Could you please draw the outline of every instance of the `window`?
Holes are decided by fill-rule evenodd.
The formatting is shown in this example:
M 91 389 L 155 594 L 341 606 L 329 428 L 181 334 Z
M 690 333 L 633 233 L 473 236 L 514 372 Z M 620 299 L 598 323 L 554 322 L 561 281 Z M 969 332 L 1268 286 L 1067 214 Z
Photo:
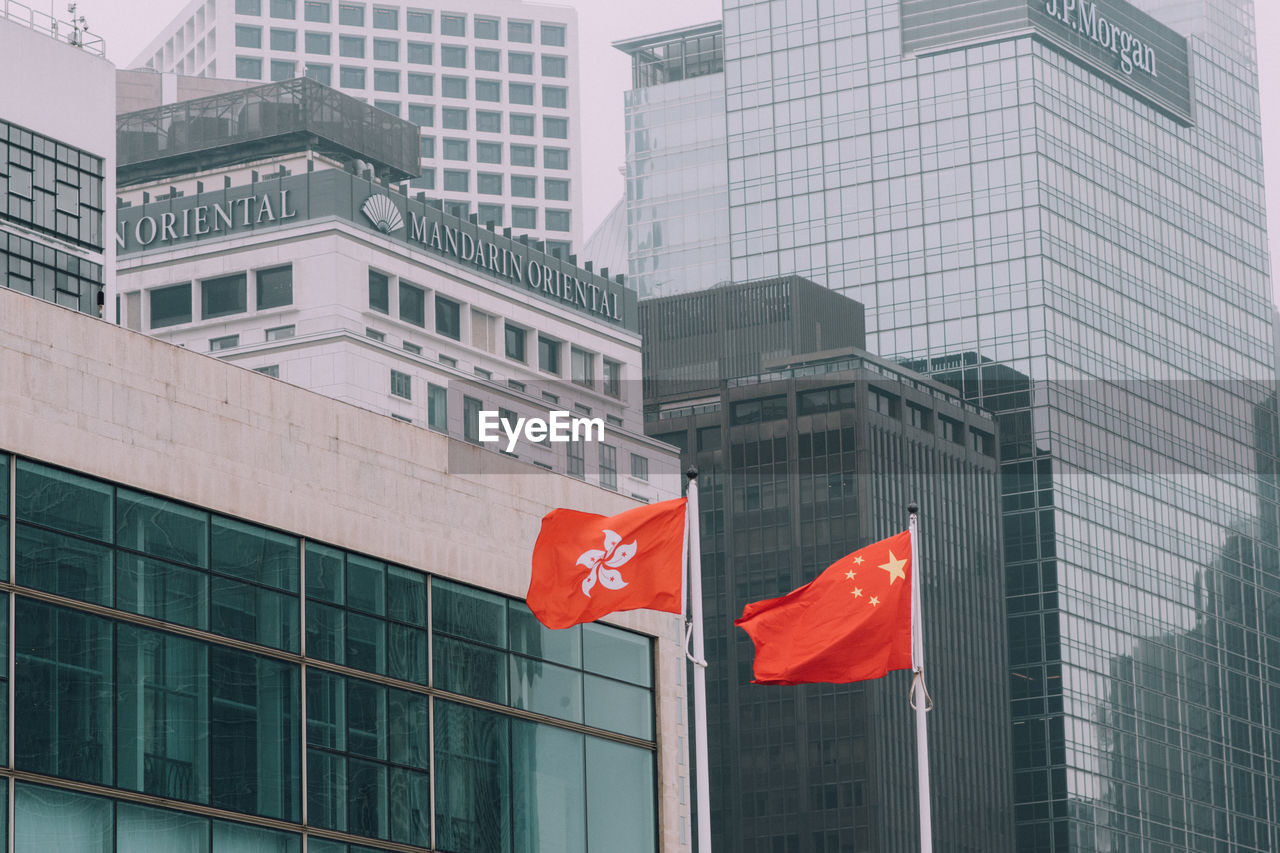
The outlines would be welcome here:
M 736 402 L 731 405 L 731 425 L 737 425 L 765 422 L 783 419 L 787 418 L 787 399 L 785 395 L 778 395 L 765 398 Z
M 410 95 L 432 95 L 433 91 L 434 75 L 415 72 L 407 72 L 407 90 Z M 413 112 L 411 104 L 410 114 L 412 119 Z
M 546 137 L 564 139 L 568 138 L 568 120 L 563 118 L 550 117 L 544 116 L 543 121 L 543 135 Z
M 566 27 L 561 24 L 544 23 L 540 26 L 541 45 L 564 47 L 566 42 Z
M 567 89 L 559 86 L 552 86 L 544 85 L 542 88 L 542 104 L 545 107 L 558 108 L 567 108 Z
M 545 224 L 548 231 L 566 232 L 570 231 L 570 212 L 566 210 L 557 210 L 547 209 L 545 212 Z
M 542 55 L 541 60 L 542 72 L 543 76 L 561 78 L 566 77 L 566 68 L 567 62 L 565 57 Z
M 892 417 L 898 417 L 898 409 L 899 401 L 898 397 L 874 387 L 869 387 L 868 404 L 871 411 Z
M 406 399 L 411 399 L 411 377 L 407 374 L 393 369 L 390 372 L 390 378 L 391 394 Z
M 569 241 L 555 240 L 547 239 L 545 242 L 545 252 L 555 258 L 568 258 L 570 254 L 570 249 L 571 245 Z
M 571 347 L 571 382 L 589 388 L 594 387 L 594 355 L 576 347 Z
M 331 19 L 331 8 L 330 3 L 325 0 L 307 0 L 304 3 L 304 19 L 309 22 L 329 23 Z
M 435 146 L 436 138 L 433 136 L 420 136 L 420 157 L 425 158 L 435 158 Z
M 451 108 L 447 107 L 442 109 L 442 126 L 447 129 L 459 129 L 463 130 L 467 129 L 468 123 L 468 110 L 461 108 Z
M 400 87 L 400 76 L 398 71 L 382 69 L 374 69 L 374 90 L 384 92 L 398 92 Z
M 257 271 L 256 276 L 256 303 L 258 310 L 280 307 L 292 304 L 292 269 L 290 264 L 282 267 Z
M 264 338 L 267 342 L 283 340 L 293 338 L 296 333 L 296 326 L 292 325 L 281 326 L 265 329 Z
M 297 33 L 295 30 L 272 28 L 270 31 L 270 45 L 272 50 L 291 52 L 297 51 Z
M 509 127 L 511 135 L 534 136 L 534 116 L 526 114 L 518 114 L 514 113 L 509 116 Z
M 433 61 L 433 46 L 430 44 L 411 41 L 407 43 L 407 59 L 409 63 L 430 65 Z
M 391 114 L 400 118 L 401 108 L 401 104 L 395 101 L 375 100 L 372 105 L 378 109 Z
M 341 35 L 339 38 L 339 54 L 344 57 L 361 58 L 365 56 L 365 37 Z
M 409 32 L 428 33 L 432 32 L 432 12 L 415 9 L 406 9 L 406 28 Z
M 489 102 L 499 102 L 501 97 L 501 85 L 499 81 L 485 80 L 477 80 L 475 83 L 475 95 L 477 100 Z
M 278 365 L 270 365 L 254 368 L 252 369 L 256 372 L 278 379 L 280 375 L 280 366 Z
M 271 78 L 272 81 L 279 81 L 292 79 L 295 75 L 296 63 L 291 61 L 272 60 L 270 64 Z
M 617 490 L 617 448 L 608 444 L 600 443 L 599 448 L 600 486 L 613 490 Z
M 473 19 L 473 34 L 476 39 L 497 40 L 500 36 L 499 20 L 495 18 L 480 17 L 478 16 Z
M 261 15 L 261 0 L 236 0 L 235 5 L 235 10 L 237 14 L 257 16 Z
M 515 83 L 509 83 L 508 99 L 511 104 L 526 105 L 533 105 L 534 101 L 534 86 L 531 84 Z
M 512 42 L 527 43 L 532 43 L 533 37 L 533 28 L 532 23 L 519 21 L 508 21 L 507 27 L 508 31 L 508 40 Z
M 477 366 L 473 369 L 476 376 L 486 380 L 492 380 L 492 372 L 484 368 Z
M 479 163 L 492 163 L 496 164 L 502 162 L 502 143 L 497 143 L 479 141 L 476 145 L 476 158 Z
M 386 336 L 384 332 L 367 327 L 365 333 L 366 337 L 377 342 L 385 342 Z
M 467 86 L 468 81 L 466 77 L 446 76 L 442 76 L 442 94 L 444 97 L 464 99 L 468 97 Z
M 247 310 L 247 277 L 245 272 L 201 281 L 202 319 L 209 319 L 243 312 Z
M 465 30 L 465 25 L 466 19 L 464 15 L 441 14 L 441 35 L 462 37 L 466 35 Z
M 464 439 L 469 442 L 479 443 L 479 420 L 482 404 L 480 400 L 467 396 L 463 396 L 463 415 Z
M 533 54 L 513 51 L 508 53 L 508 73 L 533 74 Z
M 236 25 L 235 30 L 235 43 L 237 47 L 254 48 L 261 48 L 262 42 L 262 28 L 257 26 Z
M 482 132 L 501 133 L 501 112 L 483 110 L 476 110 L 476 130 Z
M 476 70 L 496 72 L 500 70 L 500 51 L 480 48 L 476 48 L 474 52 L 474 62 Z
M 439 362 L 443 365 L 453 368 L 457 368 L 457 360 L 442 354 L 438 356 Z
M 549 200 L 562 200 L 567 201 L 569 198 L 569 182 L 566 180 L 548 178 L 544 180 L 544 197 Z
M 192 295 L 190 282 L 152 289 L 149 293 L 150 309 L 150 327 L 153 329 L 190 322 L 192 318 Z
M 544 167 L 548 169 L 565 170 L 569 169 L 569 153 L 568 149 L 549 147 L 544 147 L 543 151 Z
M 559 375 L 560 371 L 560 342 L 539 335 L 538 341 L 539 363 L 539 369 L 544 372 Z
M 374 6 L 372 14 L 372 26 L 377 29 L 396 30 L 399 28 L 399 13 L 397 8 L 383 7 Z
M 332 84 L 332 67 L 328 65 L 308 63 L 305 72 L 307 77 L 327 86 Z
M 498 173 L 486 173 L 482 172 L 477 174 L 477 191 L 479 194 L 494 195 L 502 195 L 502 174 Z
M 925 407 L 908 402 L 907 406 L 909 418 L 909 422 L 912 427 L 928 432 L 932 432 L 933 426 L 932 411 Z
M 512 196 L 524 198 L 532 198 L 536 197 L 536 178 L 532 177 L 512 175 L 510 179 L 511 191 Z
M 566 444 L 567 466 L 566 474 L 579 479 L 585 479 L 585 454 L 582 440 L 572 440 Z
M 460 304 L 452 300 L 436 296 L 436 333 L 457 340 L 461 339 L 460 318 Z
M 503 213 L 504 209 L 503 205 L 482 203 L 478 205 L 478 209 L 477 218 L 480 225 L 487 227 L 491 225 L 496 228 L 501 227 L 504 223 Z
M 416 355 L 422 355 L 422 347 L 407 341 L 402 341 L 402 348 L 405 352 Z
M 429 105 L 414 104 L 410 104 L 408 109 L 409 121 L 422 127 L 430 127 L 434 125 L 434 107 Z M 430 88 L 431 75 L 420 75 L 427 77 L 428 88 Z M 413 84 L 412 75 L 409 83 Z
M 368 276 L 369 290 L 369 305 L 370 309 L 384 313 L 389 313 L 389 277 L 373 270 L 369 270 Z
M 270 0 L 270 14 L 272 18 L 287 19 L 296 19 L 296 0 Z
M 507 357 L 522 363 L 526 361 L 526 330 L 508 323 L 505 326 L 505 352 Z
M 465 47 L 450 45 L 441 45 L 441 63 L 443 66 L 456 68 L 467 68 L 467 50 Z
M 443 175 L 443 189 L 447 191 L 456 192 L 465 192 L 469 191 L 469 173 L 465 171 L 445 169 Z M 453 213 L 460 218 L 466 218 L 465 207 L 462 213 Z
M 236 77 L 240 79 L 258 80 L 262 79 L 262 59 L 238 56 L 236 59 Z
M 374 38 L 373 41 L 373 59 L 381 61 L 389 61 L 394 62 L 399 61 L 399 41 L 391 39 Z
M 648 481 L 648 461 L 647 457 L 632 453 L 630 457 L 631 461 L 631 477 L 644 481 Z
M 210 340 L 209 344 L 209 348 L 211 352 L 238 347 L 239 345 L 239 334 L 234 334 L 215 338 Z
M 443 142 L 443 153 L 444 159 L 460 161 L 466 161 L 469 156 L 469 144 L 468 140 L 462 139 L 454 139 L 446 138 Z
M 425 313 L 426 293 L 424 289 L 410 283 L 402 281 L 399 284 L 399 315 L 401 320 L 425 328 Z
M 603 376 L 603 390 L 606 395 L 619 399 L 622 395 L 621 376 L 621 364 L 608 358 L 602 360 Z
M 469 216 L 469 204 L 465 202 L 456 202 L 446 201 L 444 207 L 447 214 L 456 218 L 466 220 Z
M 423 169 L 422 174 L 417 178 L 411 179 L 410 186 L 416 189 L 434 190 L 436 185 L 435 174 L 435 169 Z
M 346 66 L 340 66 L 340 85 L 343 88 L 360 89 L 365 89 L 365 69 L 356 67 Z
M 512 227 L 516 228 L 537 229 L 537 209 L 532 207 L 512 206 Z
M 940 432 L 941 436 L 944 440 L 956 443 L 962 443 L 963 439 L 963 425 L 957 421 L 941 415 L 938 418 L 940 426 Z
M 428 425 L 431 429 L 447 433 L 448 429 L 447 420 L 447 392 L 445 387 L 429 383 L 428 388 Z
M 360 27 L 364 26 L 364 14 L 365 8 L 363 4 L 347 3 L 339 3 L 339 23 L 344 26 Z
M 306 53 L 310 54 L 329 55 L 331 52 L 331 36 L 327 33 L 306 32 L 304 38 L 304 48 Z
M 510 151 L 511 165 L 516 166 L 532 167 L 535 166 L 536 151 L 536 146 L 521 145 L 511 144 Z

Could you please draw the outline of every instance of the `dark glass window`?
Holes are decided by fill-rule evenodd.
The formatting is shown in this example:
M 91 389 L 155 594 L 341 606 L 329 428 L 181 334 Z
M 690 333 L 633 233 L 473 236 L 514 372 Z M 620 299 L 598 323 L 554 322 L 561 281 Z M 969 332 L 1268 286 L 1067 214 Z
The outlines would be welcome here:
M 448 433 L 447 401 L 447 388 L 429 383 L 428 390 L 428 426 L 432 429 Z
M 426 293 L 424 289 L 402 280 L 399 284 L 399 297 L 400 301 L 399 310 L 400 319 L 421 327 L 425 327 L 425 313 Z
M 304 20 L 311 22 L 329 23 L 331 17 L 331 4 L 325 0 L 307 0 L 304 3 Z
M 420 144 L 420 156 L 426 158 L 434 158 L 436 153 L 436 138 L 432 136 L 421 136 L 419 140 Z
M 339 3 L 339 24 L 346 26 L 362 27 L 364 24 L 364 16 L 365 8 L 363 4 L 345 3 Z
M 492 163 L 497 164 L 502 162 L 502 143 L 484 142 L 481 141 L 476 143 L 476 158 L 479 163 Z
M 496 111 L 476 110 L 476 130 L 482 132 L 501 133 L 501 113 Z
M 511 73 L 526 74 L 533 74 L 533 54 L 513 51 L 508 51 L 508 70 Z
M 332 66 L 326 65 L 307 63 L 305 72 L 307 77 L 325 85 L 331 85 L 332 81 Z
M 331 36 L 327 33 L 322 33 L 306 32 L 304 40 L 304 46 L 305 52 L 310 54 L 329 55 L 331 52 Z
M 451 76 L 442 76 L 442 94 L 444 97 L 464 99 L 468 97 L 468 78 Z
M 407 90 L 410 95 L 432 95 L 434 87 L 434 75 L 412 72 L 407 72 Z M 412 121 L 413 119 L 413 107 L 418 105 L 410 105 L 410 115 Z
M 599 457 L 600 485 L 605 488 L 617 490 L 617 447 L 602 443 L 599 446 Z
M 257 309 L 273 308 L 292 304 L 292 269 L 290 264 L 282 267 L 266 270 L 261 270 L 256 273 L 257 297 Z
M 487 49 L 476 48 L 474 52 L 474 61 L 476 70 L 496 72 L 500 70 L 500 51 Z
M 366 77 L 366 73 L 364 68 L 345 66 L 340 66 L 340 85 L 343 88 L 360 89 L 365 89 Z
M 568 137 L 568 119 L 545 116 L 543 118 L 543 135 L 546 137 L 564 139 Z
M 620 399 L 622 395 L 621 380 L 621 364 L 608 358 L 602 360 L 603 370 L 603 390 L 605 394 Z
M 390 393 L 394 396 L 400 397 L 404 399 L 412 399 L 411 386 L 411 375 L 392 369 L 390 372 Z
M 257 16 L 261 14 L 261 0 L 236 0 L 235 5 L 235 10 L 237 14 Z
M 565 87 L 544 85 L 542 88 L 542 104 L 545 107 L 560 108 L 567 108 L 567 90 Z
M 525 43 L 532 43 L 533 37 L 533 27 L 530 22 L 516 21 L 508 21 L 507 27 L 508 31 L 508 40 L 512 42 Z
M 154 329 L 189 322 L 192 318 L 192 295 L 190 282 L 149 290 L 150 314 L 150 327 Z
M 374 38 L 373 41 L 373 59 L 381 61 L 390 61 L 394 62 L 399 60 L 399 41 L 391 39 Z
M 481 172 L 477 174 L 477 192 L 481 194 L 492 195 L 502 195 L 502 174 L 498 173 L 489 173 Z
M 571 221 L 570 212 L 566 210 L 558 210 L 547 209 L 544 215 L 547 230 L 551 231 L 566 232 L 570 231 L 570 223 Z
M 262 60 L 258 58 L 238 56 L 236 59 L 236 77 L 240 79 L 258 80 L 262 80 Z
M 562 200 L 567 201 L 569 198 L 569 182 L 566 180 L 548 178 L 544 180 L 544 197 L 549 200 Z
M 478 39 L 494 40 L 498 39 L 500 35 L 499 20 L 495 18 L 481 17 L 478 16 L 473 19 L 474 37 Z
M 469 173 L 466 171 L 445 169 L 443 176 L 443 189 L 449 191 L 464 192 L 469 191 Z M 462 218 L 466 218 L 466 212 L 452 214 Z
M 355 36 L 341 35 L 339 38 L 339 54 L 344 57 L 361 58 L 365 57 L 365 45 L 366 39 L 362 36 Z
M 272 28 L 270 32 L 270 41 L 271 49 L 274 50 L 293 52 L 297 50 L 297 32 L 294 30 L 286 29 Z
M 468 126 L 468 110 L 463 108 L 454 108 L 446 107 L 442 109 L 442 126 L 446 129 L 458 129 L 465 130 Z
M 457 139 L 445 138 L 443 145 L 444 145 L 443 152 L 444 159 L 458 161 L 465 161 L 469 159 L 469 140 L 463 139 Z
M 480 400 L 467 396 L 463 396 L 463 414 L 464 440 L 475 443 L 479 441 L 479 415 L 483 405 Z
M 428 11 L 413 9 L 406 9 L 406 28 L 409 32 L 432 33 L 432 13 Z
M 441 64 L 446 67 L 463 68 L 467 68 L 467 48 L 461 46 L 447 45 L 441 45 Z
M 260 48 L 262 44 L 262 28 L 257 26 L 239 25 L 235 26 L 235 43 L 237 47 L 254 48 Z
M 297 17 L 296 0 L 270 0 L 270 17 L 291 20 Z
M 764 422 L 787 418 L 787 404 L 785 395 L 778 395 L 766 398 L 736 402 L 731 405 L 731 423 L 735 425 Z
M 533 105 L 534 101 L 534 86 L 531 84 L 515 83 L 513 82 L 508 84 L 508 99 L 511 104 L 524 105 Z
M 547 338 L 540 335 L 538 339 L 539 353 L 539 370 L 558 375 L 560 371 L 560 361 L 561 343 Z
M 527 333 L 525 329 L 506 323 L 505 328 L 505 351 L 507 357 L 520 362 L 526 362 L 526 341 Z
M 536 162 L 536 146 L 522 145 L 511 144 L 510 151 L 511 165 L 515 166 L 534 167 Z
M 460 329 L 461 317 L 460 304 L 453 301 L 437 295 L 435 300 L 436 306 L 436 333 L 460 341 L 461 327 Z
M 400 88 L 400 75 L 398 71 L 382 69 L 374 69 L 374 88 L 376 91 L 389 92 L 398 92 Z
M 569 169 L 569 153 L 568 149 L 547 146 L 543 148 L 544 167 L 548 169 L 565 170 Z
M 247 310 L 247 276 L 243 272 L 227 276 L 201 281 L 202 319 L 209 319 L 243 312 Z
M 369 307 L 373 310 L 385 313 L 389 313 L 389 277 L 383 274 L 370 269 L 368 276 L 369 294 Z
M 536 197 L 536 178 L 524 176 L 517 176 L 513 175 L 510 180 L 511 192 L 511 196 L 526 198 L 532 198 Z
M 541 58 L 542 72 L 543 76 L 562 78 L 566 77 L 566 71 L 567 61 L 565 57 L 543 55 Z
M 504 209 L 502 205 L 483 203 L 477 205 L 477 218 L 479 223 L 484 226 L 491 224 L 496 228 L 502 226 L 504 223 L 503 213 Z
M 430 127 L 434 125 L 434 109 L 431 105 L 410 104 L 408 113 L 410 121 L 422 127 Z M 429 78 L 431 75 L 424 75 Z
M 466 19 L 464 15 L 443 14 L 440 16 L 441 22 L 441 34 L 448 36 L 457 36 L 461 37 L 466 35 L 465 28 Z
M 509 117 L 509 127 L 511 135 L 534 136 L 534 116 L 526 114 L 511 113 Z
M 433 47 L 431 44 L 409 41 L 407 47 L 407 58 L 409 63 L 416 64 L 432 64 L 433 60 Z
M 296 63 L 291 61 L 271 60 L 270 66 L 271 72 L 271 81 L 277 81 L 288 80 L 294 78 L 296 71 Z
M 566 27 L 560 24 L 542 23 L 540 27 L 541 45 L 565 47 L 566 31 Z
M 512 227 L 533 229 L 537 229 L 537 209 L 532 207 L 512 206 Z
M 399 28 L 399 10 L 396 8 L 374 6 L 372 13 L 372 27 L 379 29 L 395 30 Z

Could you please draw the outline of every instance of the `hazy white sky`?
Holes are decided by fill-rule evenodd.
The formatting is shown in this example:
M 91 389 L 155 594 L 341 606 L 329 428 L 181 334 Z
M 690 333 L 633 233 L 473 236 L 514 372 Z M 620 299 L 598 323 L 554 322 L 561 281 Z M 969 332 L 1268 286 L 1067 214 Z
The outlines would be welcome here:
M 630 85 L 630 59 L 612 47 L 613 41 L 721 18 L 720 0 L 646 0 L 637 4 L 620 0 L 569 0 L 563 4 L 578 8 L 581 47 L 581 64 L 584 204 L 585 239 L 623 194 L 623 183 L 619 170 L 625 162 L 623 127 L 623 93 Z M 1264 141 L 1267 172 L 1271 257 L 1280 257 L 1280 56 L 1274 48 L 1280 44 L 1280 4 L 1272 0 L 1256 0 Z M 125 68 L 157 33 L 159 28 L 173 19 L 189 0 L 79 0 L 78 13 L 85 16 L 92 30 L 106 39 L 108 59 Z M 59 18 L 65 18 L 65 0 L 47 0 Z M 44 0 L 23 0 L 28 5 L 44 10 Z

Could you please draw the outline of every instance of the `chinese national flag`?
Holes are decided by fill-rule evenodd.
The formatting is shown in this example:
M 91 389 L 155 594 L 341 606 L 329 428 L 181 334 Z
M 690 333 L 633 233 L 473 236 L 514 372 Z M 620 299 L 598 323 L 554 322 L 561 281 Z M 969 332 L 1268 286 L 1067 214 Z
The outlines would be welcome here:
M 844 683 L 883 677 L 890 670 L 912 668 L 911 587 L 914 570 L 909 532 L 904 532 L 854 552 L 831 565 L 812 582 L 784 596 L 747 605 L 736 624 L 746 630 L 755 645 L 754 682 L 759 684 Z
M 532 557 L 532 576 L 526 601 L 536 617 L 549 628 L 563 628 L 595 620 L 611 612 L 644 608 L 673 613 L 683 613 L 682 596 L 686 498 L 682 498 L 636 508 L 611 517 L 558 508 L 544 516 Z

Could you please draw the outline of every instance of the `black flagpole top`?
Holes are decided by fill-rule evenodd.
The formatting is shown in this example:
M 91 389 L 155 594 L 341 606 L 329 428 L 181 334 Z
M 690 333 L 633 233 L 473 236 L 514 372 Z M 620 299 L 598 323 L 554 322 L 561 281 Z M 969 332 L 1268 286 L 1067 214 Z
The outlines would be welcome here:
M 907 510 L 909 514 L 918 514 L 919 508 L 916 503 L 912 502 L 907 506 Z
M 691 481 L 696 479 L 698 475 L 698 471 L 696 467 L 691 466 L 686 470 L 685 475 L 687 479 Z

